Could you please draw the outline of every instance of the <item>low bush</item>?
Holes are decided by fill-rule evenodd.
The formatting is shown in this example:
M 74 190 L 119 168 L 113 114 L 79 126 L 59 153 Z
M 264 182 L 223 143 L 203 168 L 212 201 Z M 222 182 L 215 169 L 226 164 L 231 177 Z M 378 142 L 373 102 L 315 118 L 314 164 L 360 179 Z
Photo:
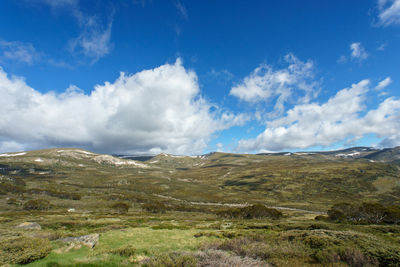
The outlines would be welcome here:
M 259 219 L 260 218 L 268 218 L 277 219 L 283 216 L 282 212 L 276 209 L 266 207 L 266 206 L 260 204 L 257 204 L 253 205 L 241 208 L 230 208 L 219 212 L 218 214 L 223 217 L 228 218 L 252 219 L 255 218 Z
M 114 204 L 111 207 L 112 209 L 121 214 L 126 214 L 128 211 L 130 207 L 131 206 L 123 202 L 118 202 Z
M 30 200 L 24 203 L 23 208 L 23 209 L 28 210 L 48 210 L 50 207 L 50 202 L 44 199 L 33 199 L 35 200 Z
M 146 211 L 153 213 L 165 213 L 167 209 L 167 208 L 164 203 L 160 202 L 154 202 L 150 203 L 146 203 L 142 205 L 142 209 L 144 209 Z
M 9 263 L 14 264 L 26 264 L 45 257 L 51 252 L 51 247 L 50 243 L 47 239 L 33 238 L 21 237 L 16 238 L 4 240 L 0 242 L 0 264 L 5 264 Z
M 0 183 L 0 195 L 4 195 L 8 193 L 20 194 L 25 192 L 25 188 L 21 185 L 17 185 L 9 183 Z
M 11 197 L 7 199 L 7 204 L 12 205 L 18 205 L 19 203 L 17 200 L 17 199 Z
M 136 252 L 136 248 L 134 246 L 130 245 L 126 245 L 119 248 L 111 250 L 110 253 L 118 255 L 125 257 L 129 257 L 134 256 Z
M 230 240 L 216 241 L 202 245 L 202 250 L 220 250 L 229 252 L 242 257 L 246 257 L 276 263 L 280 261 L 285 262 L 291 260 L 298 263 L 296 266 L 301 266 L 301 263 L 309 262 L 325 265 L 323 266 L 339 263 L 345 263 L 351 266 L 397 266 L 400 261 L 400 253 L 396 245 L 388 243 L 387 240 L 383 239 L 367 234 L 350 231 L 338 231 L 317 229 L 319 230 L 292 230 L 275 233 L 252 235 L 247 235 L 234 238 Z
M 161 266 L 166 267 L 196 267 L 197 265 L 197 260 L 195 256 L 191 254 L 183 252 L 171 252 L 173 253 L 169 253 L 159 254 L 147 259 L 143 262 L 142 261 L 142 266 L 149 267 L 157 267 Z
M 52 189 L 39 189 L 35 188 L 29 190 L 29 193 L 33 194 L 46 195 L 62 199 L 81 200 L 81 196 L 80 194 L 75 192 L 61 191 L 56 190 Z
M 219 266 L 223 267 L 223 266 L 246 267 L 265 267 L 270 266 L 264 262 L 260 260 L 254 259 L 247 257 L 243 257 L 232 255 L 224 251 L 218 250 L 203 250 L 205 251 L 200 251 L 194 254 L 197 260 L 197 266 Z

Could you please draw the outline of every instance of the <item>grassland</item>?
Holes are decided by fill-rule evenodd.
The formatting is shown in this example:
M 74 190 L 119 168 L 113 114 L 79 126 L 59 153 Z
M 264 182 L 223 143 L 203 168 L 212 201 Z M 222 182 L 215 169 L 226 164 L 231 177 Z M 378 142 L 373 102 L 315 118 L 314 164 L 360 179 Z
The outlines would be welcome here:
M 371 202 L 398 206 L 400 202 L 400 183 L 399 166 L 390 162 L 376 162 L 363 158 L 340 158 L 327 154 L 265 155 L 247 155 L 216 153 L 200 157 L 179 157 L 161 154 L 145 162 L 134 162 L 75 149 L 52 149 L 37 151 L 31 151 L 21 155 L 0 157 L 0 242 L 19 238 L 34 238 L 50 241 L 51 251 L 46 257 L 27 264 L 34 266 L 133 266 L 147 265 L 184 266 L 224 263 L 226 265 L 247 266 L 265 264 L 280 266 L 400 266 L 400 226 L 395 224 L 359 224 L 329 221 L 324 214 L 335 204 L 342 202 L 356 203 Z M 280 218 L 240 219 L 220 216 L 222 211 L 258 203 L 279 209 L 284 215 Z M 62 242 L 62 238 L 86 235 L 99 232 L 101 238 L 93 249 L 81 245 Z M 38 199 L 49 201 L 50 207 L 27 209 L 26 203 Z M 42 229 L 25 229 L 16 227 L 24 222 L 37 222 Z M 126 203 L 129 211 L 117 210 L 115 203 Z M 147 205 L 155 209 L 146 209 Z

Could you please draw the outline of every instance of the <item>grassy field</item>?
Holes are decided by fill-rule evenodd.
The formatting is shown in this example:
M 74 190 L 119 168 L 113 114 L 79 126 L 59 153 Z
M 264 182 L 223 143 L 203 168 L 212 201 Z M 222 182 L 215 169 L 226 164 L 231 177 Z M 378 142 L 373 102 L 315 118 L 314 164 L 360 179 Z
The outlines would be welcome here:
M 400 226 L 396 224 L 336 221 L 330 220 L 326 213 L 333 205 L 343 202 L 355 203 L 372 202 L 395 207 L 400 204 L 400 182 L 399 167 L 396 163 L 376 162 L 366 159 L 343 159 L 328 154 L 266 155 L 244 155 L 216 153 L 200 157 L 180 157 L 162 154 L 144 162 L 134 162 L 105 155 L 100 155 L 76 149 L 53 149 L 27 152 L 20 155 L 0 157 L 0 252 L 0 262 L 5 265 L 25 261 L 31 266 L 243 266 L 386 266 L 400 266 Z M 267 217 L 255 218 L 221 216 L 236 213 L 232 211 L 257 203 L 278 209 L 283 214 L 278 218 Z M 94 248 L 88 248 L 79 243 L 62 242 L 62 238 L 82 236 L 95 233 L 101 235 Z M 25 222 L 36 222 L 42 229 L 25 229 L 16 227 Z M 35 251 L 35 244 L 41 244 L 42 251 Z

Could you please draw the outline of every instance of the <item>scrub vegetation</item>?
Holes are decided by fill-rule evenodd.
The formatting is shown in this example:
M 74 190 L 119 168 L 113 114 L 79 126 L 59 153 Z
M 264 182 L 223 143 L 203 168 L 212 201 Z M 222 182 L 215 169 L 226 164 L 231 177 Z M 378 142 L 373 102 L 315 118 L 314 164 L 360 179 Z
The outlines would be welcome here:
M 162 154 L 142 162 L 136 162 L 105 155 L 99 155 L 76 149 L 30 151 L 18 156 L 0 157 L 0 264 L 35 266 L 398 266 L 400 258 L 400 174 L 398 162 L 374 151 L 356 158 L 345 158 L 327 153 L 244 155 L 221 153 L 215 153 L 199 157 L 181 157 Z M 379 161 L 373 159 L 374 153 L 379 156 Z

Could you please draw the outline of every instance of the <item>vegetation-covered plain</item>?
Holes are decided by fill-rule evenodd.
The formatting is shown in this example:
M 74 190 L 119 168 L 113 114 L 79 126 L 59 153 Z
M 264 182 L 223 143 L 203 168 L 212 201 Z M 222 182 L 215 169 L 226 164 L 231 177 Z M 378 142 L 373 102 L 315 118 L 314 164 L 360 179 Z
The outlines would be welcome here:
M 390 150 L 390 156 L 363 148 L 358 148 L 360 157 L 346 157 L 341 153 L 304 153 L 267 155 L 246 155 L 217 153 L 196 157 L 183 157 L 162 154 L 142 162 L 93 153 L 77 149 L 52 149 L 0 156 L 0 263 L 12 265 L 25 264 L 29 266 L 328 266 L 400 266 L 400 174 L 396 155 Z

